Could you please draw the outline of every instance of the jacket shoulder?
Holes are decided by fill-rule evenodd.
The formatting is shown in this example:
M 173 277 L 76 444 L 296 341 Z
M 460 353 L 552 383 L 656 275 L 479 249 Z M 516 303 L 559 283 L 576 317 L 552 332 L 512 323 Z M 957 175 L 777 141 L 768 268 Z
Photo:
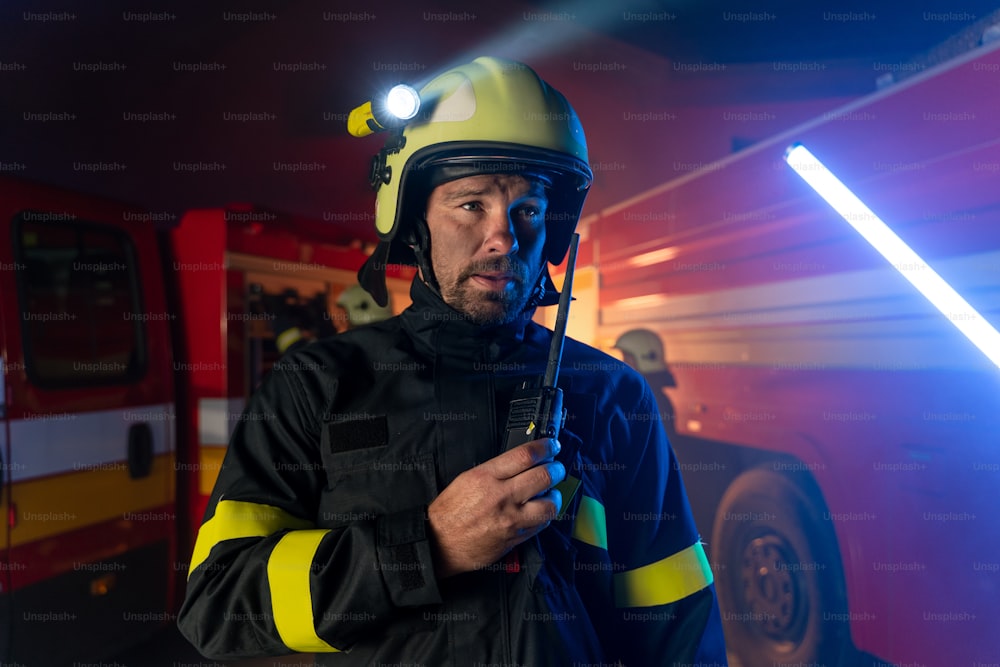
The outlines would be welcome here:
M 574 385 L 592 383 L 604 386 L 606 391 L 624 399 L 641 397 L 647 390 L 647 385 L 642 375 L 622 361 L 589 345 L 568 337 L 565 341 L 561 372 L 574 377 Z
M 293 365 L 297 362 L 310 361 L 339 366 L 350 365 L 351 360 L 369 358 L 399 345 L 400 328 L 397 317 L 352 329 L 321 339 L 297 349 L 277 362 L 275 366 L 286 366 Z

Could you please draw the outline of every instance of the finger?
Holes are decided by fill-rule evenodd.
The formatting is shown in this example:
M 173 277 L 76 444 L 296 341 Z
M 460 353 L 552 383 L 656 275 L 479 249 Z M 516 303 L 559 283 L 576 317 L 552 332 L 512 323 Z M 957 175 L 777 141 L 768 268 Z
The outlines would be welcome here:
M 546 438 L 524 443 L 481 464 L 498 479 L 509 479 L 543 462 L 552 459 L 558 452 L 561 446 L 556 439 Z
M 557 517 L 562 505 L 562 499 L 560 491 L 553 489 L 546 493 L 525 503 L 522 507 L 523 516 L 530 525 L 536 525 L 542 528 Z
M 508 488 L 509 497 L 515 499 L 522 504 L 546 493 L 565 478 L 566 473 L 564 465 L 557 461 L 552 461 L 534 467 L 506 481 Z

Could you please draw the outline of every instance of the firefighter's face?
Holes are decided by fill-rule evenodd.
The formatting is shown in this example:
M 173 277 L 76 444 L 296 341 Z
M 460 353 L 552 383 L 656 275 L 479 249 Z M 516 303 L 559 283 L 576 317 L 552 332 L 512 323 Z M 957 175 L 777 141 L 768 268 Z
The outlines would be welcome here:
M 426 217 L 431 239 L 431 262 L 444 302 L 476 322 L 485 325 L 506 323 L 516 318 L 523 311 L 544 263 L 546 197 L 541 183 L 512 175 L 477 175 L 450 181 L 435 188 L 428 199 Z

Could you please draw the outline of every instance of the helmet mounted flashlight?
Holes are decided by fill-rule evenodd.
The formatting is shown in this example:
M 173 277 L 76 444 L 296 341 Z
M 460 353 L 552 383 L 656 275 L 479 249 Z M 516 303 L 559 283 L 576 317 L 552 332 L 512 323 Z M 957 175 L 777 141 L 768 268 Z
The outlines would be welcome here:
M 416 89 L 406 84 L 397 84 L 382 95 L 357 107 L 350 112 L 347 123 L 350 134 L 357 137 L 362 137 L 379 131 L 401 127 L 408 121 L 416 117 L 421 105 L 420 95 Z

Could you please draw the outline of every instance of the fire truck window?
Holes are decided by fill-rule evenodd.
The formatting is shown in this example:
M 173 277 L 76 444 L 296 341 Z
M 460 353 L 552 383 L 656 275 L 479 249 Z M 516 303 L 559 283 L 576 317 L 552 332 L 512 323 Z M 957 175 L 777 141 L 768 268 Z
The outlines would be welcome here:
M 113 228 L 78 222 L 70 224 L 22 220 L 16 228 L 16 252 L 23 267 L 18 273 L 26 368 L 33 383 L 46 388 L 73 387 L 128 382 L 141 376 L 145 365 L 144 328 L 133 244 L 125 234 Z

